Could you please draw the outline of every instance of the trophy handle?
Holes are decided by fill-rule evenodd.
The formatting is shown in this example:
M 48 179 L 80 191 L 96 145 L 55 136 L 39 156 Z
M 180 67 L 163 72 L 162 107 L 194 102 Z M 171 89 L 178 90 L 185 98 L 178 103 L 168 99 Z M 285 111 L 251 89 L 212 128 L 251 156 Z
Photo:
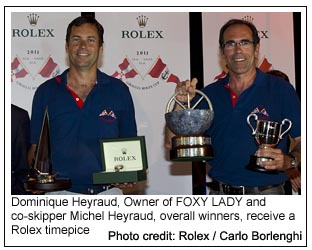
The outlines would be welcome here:
M 188 100 L 187 105 L 188 103 L 187 108 L 190 109 L 194 109 L 203 99 L 204 97 L 207 102 L 210 110 L 213 111 L 213 107 L 211 102 L 209 98 L 201 91 L 196 89 L 195 92 L 196 93 L 200 94 L 201 96 L 197 102 L 191 107 L 189 95 L 189 93 L 187 93 Z M 185 110 L 186 108 L 180 101 L 176 99 L 176 96 L 180 94 L 180 93 L 177 92 L 171 97 L 167 104 L 166 109 L 166 113 L 169 113 L 170 107 L 172 102 L 174 101 Z
M 283 135 L 287 133 L 290 129 L 292 126 L 292 122 L 288 119 L 284 119 L 282 122 L 282 127 L 285 123 L 286 121 L 289 125 L 287 129 L 279 136 L 279 139 L 282 139 Z
M 249 126 L 252 130 L 252 135 L 255 135 L 256 133 L 256 129 L 253 129 L 255 128 L 251 125 L 250 120 L 251 117 L 255 117 L 254 118 L 256 122 L 258 120 L 258 116 L 256 114 L 252 113 L 253 114 L 249 114 L 247 118 L 247 122 Z

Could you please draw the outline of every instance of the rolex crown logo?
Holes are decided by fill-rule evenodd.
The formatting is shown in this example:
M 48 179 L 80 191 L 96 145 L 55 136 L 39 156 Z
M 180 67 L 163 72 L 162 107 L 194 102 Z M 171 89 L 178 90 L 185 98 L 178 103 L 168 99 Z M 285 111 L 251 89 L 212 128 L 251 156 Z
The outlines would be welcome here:
M 137 17 L 137 21 L 139 25 L 140 28 L 144 28 L 146 26 L 148 19 L 149 18 L 143 15 Z
M 33 26 L 37 25 L 37 24 L 39 17 L 37 14 L 33 13 L 32 13 L 27 16 L 27 17 L 31 26 Z
M 127 154 L 127 149 L 126 148 L 122 148 L 121 150 L 122 154 L 125 154 L 123 155 Z
M 253 23 L 254 19 L 252 16 L 249 16 L 247 15 L 242 18 L 245 22 L 246 21 L 250 23 Z

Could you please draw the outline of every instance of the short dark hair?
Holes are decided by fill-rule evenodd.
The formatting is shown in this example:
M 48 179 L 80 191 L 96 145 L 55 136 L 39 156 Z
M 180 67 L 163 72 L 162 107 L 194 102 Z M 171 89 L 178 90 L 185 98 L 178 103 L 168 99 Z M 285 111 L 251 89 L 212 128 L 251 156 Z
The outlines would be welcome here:
M 84 16 L 80 16 L 75 19 L 69 24 L 67 28 L 66 38 L 66 42 L 68 45 L 71 32 L 72 27 L 75 26 L 80 26 L 87 23 L 92 24 L 96 26 L 98 32 L 99 42 L 99 44 L 100 48 L 103 44 L 104 29 L 103 27 L 93 16 L 89 15 L 82 15 Z
M 228 21 L 221 27 L 219 35 L 219 47 L 222 48 L 223 48 L 224 44 L 224 37 L 223 37 L 225 30 L 231 26 L 236 25 L 245 25 L 249 27 L 251 29 L 252 33 L 252 37 L 254 44 L 255 45 L 256 45 L 260 42 L 260 38 L 259 38 L 257 29 L 253 23 L 240 19 L 231 19 Z

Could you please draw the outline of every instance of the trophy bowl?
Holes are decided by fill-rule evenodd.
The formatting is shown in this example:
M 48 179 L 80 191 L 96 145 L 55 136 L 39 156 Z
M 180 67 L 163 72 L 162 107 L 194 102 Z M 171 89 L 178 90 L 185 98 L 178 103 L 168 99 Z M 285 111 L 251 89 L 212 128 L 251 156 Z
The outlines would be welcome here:
M 202 134 L 210 127 L 213 120 L 214 114 L 212 110 L 197 109 L 193 109 L 187 108 L 189 109 L 175 111 L 165 114 L 166 123 L 169 128 L 173 132 L 178 135 L 195 135 Z
M 189 98 L 189 94 L 187 95 L 188 99 L 187 106 L 179 101 L 176 97 L 179 93 L 174 94 L 168 102 L 165 117 L 167 127 L 174 133 L 177 135 L 172 138 L 172 147 L 170 151 L 170 160 L 177 161 L 205 161 L 213 158 L 213 153 L 211 143 L 211 138 L 204 134 L 205 132 L 211 126 L 214 116 L 214 112 L 209 98 L 202 92 L 198 90 L 194 91 L 201 96 L 196 103 L 192 107 Z M 194 109 L 202 100 L 206 100 L 210 109 Z M 174 102 L 180 106 L 183 110 L 170 111 L 171 107 Z

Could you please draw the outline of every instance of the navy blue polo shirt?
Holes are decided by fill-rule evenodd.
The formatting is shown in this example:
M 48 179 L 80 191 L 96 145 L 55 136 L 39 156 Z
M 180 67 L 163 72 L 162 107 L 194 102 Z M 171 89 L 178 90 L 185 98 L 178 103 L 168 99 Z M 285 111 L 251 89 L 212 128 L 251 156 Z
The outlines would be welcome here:
M 228 86 L 229 80 L 229 75 L 205 87 L 203 91 L 211 100 L 214 111 L 214 119 L 211 126 L 206 133 L 211 136 L 214 153 L 214 159 L 208 163 L 213 167 L 209 173 L 210 177 L 219 181 L 232 185 L 259 186 L 277 184 L 283 183 L 287 178 L 286 174 L 282 172 L 276 175 L 250 171 L 245 168 L 250 160 L 250 155 L 254 154 L 258 148 L 252 135 L 252 131 L 247 122 L 247 116 L 252 113 L 257 114 L 258 118 L 279 122 L 286 118 L 292 121 L 292 126 L 289 134 L 294 138 L 301 135 L 301 125 L 300 102 L 296 93 L 292 85 L 280 78 L 268 75 L 257 69 L 257 74 L 253 84 L 237 97 L 232 96 Z M 287 152 L 286 147 L 287 138 L 288 134 L 286 134 L 277 146 L 285 153 Z M 202 101 L 197 108 L 207 108 L 206 103 Z M 287 122 L 281 131 L 284 131 L 288 126 Z M 252 117 L 251 121 L 255 128 L 255 123 Z M 233 103 L 233 97 L 238 99 Z
M 97 70 L 97 83 L 89 94 L 84 103 L 67 87 L 67 70 L 60 75 L 47 81 L 38 87 L 33 100 L 31 126 L 31 143 L 38 144 L 45 108 L 48 107 L 50 126 L 51 150 L 52 165 L 54 170 L 61 176 L 69 177 L 72 182 L 72 186 L 71 191 L 78 191 L 93 187 L 92 173 L 102 171 L 100 139 L 137 136 L 137 131 L 133 101 L 128 88 L 123 82 Z

